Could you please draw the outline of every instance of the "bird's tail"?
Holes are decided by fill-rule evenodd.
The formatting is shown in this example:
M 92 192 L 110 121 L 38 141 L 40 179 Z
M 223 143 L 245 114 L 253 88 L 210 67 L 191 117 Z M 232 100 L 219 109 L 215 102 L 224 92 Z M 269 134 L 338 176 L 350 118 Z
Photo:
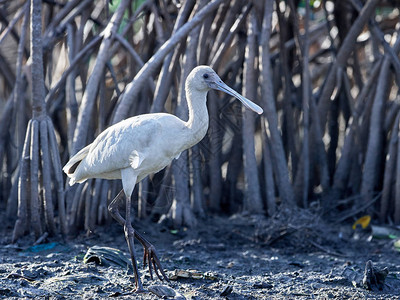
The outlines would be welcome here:
M 76 154 L 72 157 L 70 159 L 63 168 L 63 170 L 70 179 L 69 184 L 72 185 L 76 182 L 76 179 L 75 172 L 77 168 L 81 162 L 87 155 L 89 151 L 90 145 L 89 145 L 82 149 Z

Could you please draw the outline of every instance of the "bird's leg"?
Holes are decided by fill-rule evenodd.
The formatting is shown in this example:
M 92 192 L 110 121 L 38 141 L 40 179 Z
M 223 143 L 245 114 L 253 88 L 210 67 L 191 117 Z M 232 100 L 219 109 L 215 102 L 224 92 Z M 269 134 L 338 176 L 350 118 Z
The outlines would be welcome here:
M 142 292 L 144 291 L 139 274 L 139 273 L 135 256 L 134 245 L 134 238 L 137 233 L 133 228 L 130 221 L 131 201 L 130 197 L 126 195 L 126 218 L 124 219 L 120 213 L 118 207 L 119 201 L 123 199 L 124 191 L 125 190 L 121 190 L 115 198 L 111 202 L 108 207 L 108 209 L 113 218 L 121 225 L 124 226 L 124 231 L 130 253 L 132 263 L 134 272 L 136 289 L 137 292 Z
M 120 201 L 121 200 L 122 200 L 124 195 L 124 191 L 122 189 L 118 194 L 111 202 L 108 207 L 108 210 L 112 217 L 122 226 L 126 225 L 125 224 L 125 220 L 121 215 L 119 211 L 118 205 Z
M 169 280 L 164 271 L 161 264 L 156 251 L 155 247 L 142 236 L 134 229 L 134 235 L 137 240 L 141 243 L 144 249 L 144 255 L 143 260 L 144 268 L 148 263 L 150 276 L 153 280 L 152 268 L 154 268 L 154 271 L 159 279 L 163 281 L 163 277 L 166 281 L 170 281 Z M 124 192 L 122 189 L 117 196 L 111 202 L 108 207 L 109 212 L 116 221 L 123 226 L 125 226 L 125 219 L 121 215 L 118 208 L 119 201 L 123 199 Z
M 126 216 L 125 220 L 124 231 L 130 253 L 132 263 L 134 271 L 135 280 L 136 288 L 136 292 L 144 292 L 139 273 L 135 256 L 134 243 L 135 231 L 132 226 L 131 223 L 130 219 L 131 207 L 131 197 L 127 195 L 126 196 Z

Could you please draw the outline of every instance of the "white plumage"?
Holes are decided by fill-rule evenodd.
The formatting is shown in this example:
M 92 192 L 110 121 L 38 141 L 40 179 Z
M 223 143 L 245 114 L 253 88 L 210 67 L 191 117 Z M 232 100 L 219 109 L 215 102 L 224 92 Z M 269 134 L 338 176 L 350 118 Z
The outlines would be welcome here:
M 180 152 L 185 145 L 170 144 L 167 137 L 178 136 L 186 129 L 183 121 L 173 115 L 162 113 L 157 114 L 148 114 L 132 117 L 122 121 L 110 127 L 104 131 L 96 138 L 94 142 L 77 153 L 64 167 L 64 171 L 69 170 L 74 164 L 79 163 L 79 164 L 73 173 L 69 174 L 71 186 L 76 182 L 80 183 L 90 178 L 121 179 L 121 170 L 127 168 L 131 168 L 137 171 L 138 175 L 138 182 L 147 175 L 158 171 L 165 167 Z
M 222 82 L 216 73 L 209 66 L 199 66 L 192 70 L 185 83 L 186 96 L 189 110 L 189 121 L 184 121 L 173 115 L 164 113 L 145 114 L 129 118 L 111 126 L 100 134 L 93 143 L 85 147 L 70 159 L 63 169 L 70 179 L 70 184 L 81 183 L 90 178 L 122 179 L 123 189 L 126 199 L 127 210 L 125 220 L 119 213 L 117 204 L 121 193 L 111 202 L 109 209 L 114 218 L 125 228 L 125 232 L 135 272 L 136 289 L 143 290 L 138 273 L 133 248 L 133 234 L 141 242 L 145 249 L 145 255 L 150 252 L 147 258 L 151 275 L 151 264 L 159 278 L 158 269 L 166 279 L 166 277 L 160 265 L 153 246 L 132 229 L 130 222 L 130 197 L 136 184 L 148 175 L 159 171 L 168 165 L 175 158 L 179 157 L 180 153 L 199 142 L 207 132 L 209 122 L 206 101 L 207 92 L 211 89 L 221 90 L 237 98 L 247 107 L 260 114 L 264 111 L 260 107 L 242 96 Z

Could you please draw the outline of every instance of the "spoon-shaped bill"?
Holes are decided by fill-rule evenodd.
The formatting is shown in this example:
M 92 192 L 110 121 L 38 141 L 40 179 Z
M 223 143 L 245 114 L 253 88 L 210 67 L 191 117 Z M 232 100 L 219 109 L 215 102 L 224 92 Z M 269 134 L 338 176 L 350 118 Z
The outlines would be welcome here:
M 248 108 L 259 114 L 263 114 L 263 109 L 255 103 L 244 97 L 224 83 L 222 80 L 217 80 L 219 81 L 214 82 L 213 88 L 224 92 L 238 99 L 239 100 Z

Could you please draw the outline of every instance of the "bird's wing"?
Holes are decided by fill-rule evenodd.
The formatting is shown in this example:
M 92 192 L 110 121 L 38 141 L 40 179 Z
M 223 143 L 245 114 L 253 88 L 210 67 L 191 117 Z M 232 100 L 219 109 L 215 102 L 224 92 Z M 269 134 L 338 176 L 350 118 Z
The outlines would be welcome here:
M 79 152 L 72 157 L 70 159 L 63 168 L 63 171 L 69 176 L 74 173 L 75 170 L 78 165 L 86 156 L 89 151 L 91 145 L 89 145 L 87 146 L 79 151 Z
M 140 115 L 142 116 L 133 117 L 120 122 L 108 128 L 99 135 L 91 145 L 89 151 L 82 164 L 78 167 L 77 171 L 79 171 L 83 174 L 76 175 L 82 178 L 88 178 L 126 168 L 130 166 L 139 166 L 147 152 L 145 151 L 151 145 L 152 141 L 162 131 L 162 126 L 159 119 L 150 117 L 150 115 Z

